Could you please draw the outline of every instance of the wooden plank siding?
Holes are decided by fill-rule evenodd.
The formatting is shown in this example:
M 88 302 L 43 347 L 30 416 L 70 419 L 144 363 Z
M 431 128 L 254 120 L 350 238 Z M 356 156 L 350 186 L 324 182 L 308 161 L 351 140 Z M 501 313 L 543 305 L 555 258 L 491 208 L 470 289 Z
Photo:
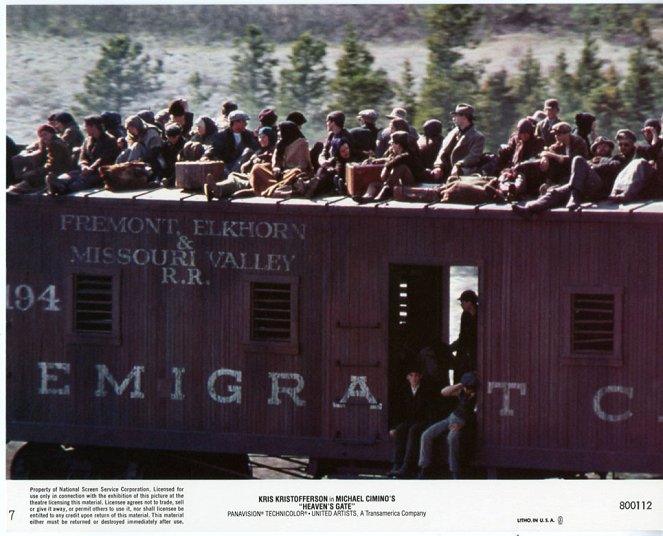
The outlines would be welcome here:
M 244 452 L 387 460 L 391 454 L 388 436 L 389 388 L 397 371 L 389 347 L 389 267 L 399 265 L 437 266 L 447 275 L 449 266 L 479 266 L 479 448 L 476 461 L 485 465 L 580 470 L 663 471 L 663 286 L 663 213 L 658 205 L 571 213 L 561 210 L 522 222 L 503 207 L 470 207 L 393 203 L 377 206 L 354 206 L 349 200 L 205 202 L 203 196 L 148 193 L 121 200 L 107 193 L 56 199 L 36 195 L 7 199 L 7 280 L 10 306 L 16 301 L 12 293 L 19 284 L 35 292 L 35 303 L 25 312 L 14 306 L 7 310 L 8 439 L 152 448 L 186 448 L 199 451 Z M 619 347 L 612 358 L 569 355 L 571 295 L 578 289 L 588 293 L 617 292 Z M 78 272 L 111 275 L 118 291 L 119 324 L 115 335 L 80 336 L 72 332 L 73 279 Z M 249 341 L 251 281 L 287 283 L 296 295 L 291 343 Z M 195 252 L 195 266 L 175 266 L 177 277 L 169 281 L 160 266 L 84 261 L 74 255 L 71 247 Z M 96 232 L 61 228 L 64 215 L 173 220 L 173 232 Z M 281 226 L 283 236 L 208 236 L 198 220 L 223 221 Z M 223 252 L 266 263 L 270 254 L 279 269 L 215 267 L 208 256 Z M 142 398 L 131 398 L 135 380 L 119 395 L 107 379 L 100 383 L 98 365 L 105 365 L 118 384 L 140 365 Z M 47 311 L 36 297 L 51 284 L 56 288 L 60 312 Z M 449 284 L 444 280 L 441 333 L 456 337 L 445 325 Z M 176 390 L 174 368 L 181 368 L 183 401 L 171 399 Z M 211 396 L 231 397 L 241 385 L 241 403 L 222 403 Z M 66 363 L 70 372 L 51 364 L 47 379 L 38 362 Z M 358 392 L 363 377 L 376 404 Z M 241 380 L 227 374 L 209 380 L 221 368 L 241 374 Z M 39 392 L 69 385 L 69 394 Z M 100 386 L 108 392 L 104 397 L 94 393 Z M 509 384 L 509 408 L 503 394 Z M 306 229 L 302 238 L 291 228 Z

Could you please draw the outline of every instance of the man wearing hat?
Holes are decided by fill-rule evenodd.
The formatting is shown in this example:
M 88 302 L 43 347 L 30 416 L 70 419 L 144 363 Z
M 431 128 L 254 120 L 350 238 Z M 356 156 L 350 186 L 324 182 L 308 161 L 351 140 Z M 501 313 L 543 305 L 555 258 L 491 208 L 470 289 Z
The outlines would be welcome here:
M 219 117 L 215 121 L 217 125 L 218 130 L 221 131 L 229 126 L 228 115 L 233 111 L 238 110 L 238 106 L 235 101 L 230 100 L 226 100 L 221 104 L 220 113 Z
M 169 123 L 165 125 L 166 142 L 161 146 L 161 157 L 163 162 L 162 169 L 162 173 L 165 185 L 171 187 L 175 185 L 176 164 L 179 156 L 186 142 L 182 135 L 182 129 L 180 125 L 176 123 Z
M 220 160 L 224 162 L 224 178 L 227 178 L 230 173 L 239 171 L 242 163 L 249 158 L 252 153 L 259 149 L 259 143 L 254 133 L 247 129 L 248 122 L 250 118 L 244 111 L 238 110 L 233 110 L 228 116 L 229 126 L 217 134 L 211 146 L 205 152 L 203 158 L 207 160 Z
M 376 153 L 376 157 L 382 157 L 388 147 L 391 134 L 396 131 L 392 129 L 391 124 L 378 132 L 376 143 L 377 148 Z M 394 107 L 390 114 L 385 115 L 385 118 L 392 120 L 399 119 L 407 122 L 407 130 L 416 142 L 419 136 L 416 128 L 411 125 L 407 120 L 407 109 L 400 107 Z
M 636 147 L 635 156 L 620 172 L 615 179 L 613 187 L 608 199 L 616 203 L 627 203 L 637 199 L 648 199 L 663 196 L 663 153 L 655 150 L 657 145 L 649 143 L 648 145 Z M 629 130 L 624 129 L 617 132 L 617 139 L 621 150 L 623 143 L 636 144 L 636 134 Z M 653 132 L 643 129 L 643 134 L 648 142 L 655 134 L 655 125 L 648 125 L 654 128 Z
M 361 126 L 350 130 L 350 134 L 357 158 L 363 160 L 374 154 L 378 135 L 380 132 L 376 125 L 378 115 L 376 111 L 371 109 L 365 109 L 358 113 L 357 118 Z
M 542 172 L 546 174 L 547 184 L 561 184 L 567 181 L 570 175 L 571 169 L 571 162 L 575 156 L 580 156 L 584 158 L 589 158 L 589 151 L 586 142 L 580 137 L 572 133 L 572 129 L 571 125 L 565 122 L 558 122 L 552 127 L 550 131 L 555 137 L 555 143 L 549 146 L 540 153 L 541 159 L 540 163 Z
M 336 164 L 332 154 L 332 145 L 335 139 L 339 139 L 343 138 L 347 139 L 350 143 L 351 152 L 354 153 L 354 149 L 351 136 L 349 132 L 345 127 L 345 114 L 340 111 L 331 111 L 326 118 L 326 124 L 328 135 L 325 141 L 318 159 L 319 167 L 327 168 Z
M 555 139 L 551 130 L 553 126 L 561 121 L 558 115 L 560 110 L 559 102 L 555 99 L 547 99 L 544 104 L 544 112 L 547 117 L 539 121 L 536 126 L 535 132 L 536 136 L 543 139 L 545 147 L 555 144 Z
M 632 132 L 623 130 L 618 132 L 616 138 L 619 145 L 619 154 L 611 156 L 615 145 L 612 140 L 602 137 L 596 138 L 591 148 L 592 158 L 589 162 L 580 156 L 576 156 L 572 161 L 570 177 L 568 183 L 550 189 L 536 200 L 528 202 L 525 206 L 512 205 L 512 211 L 522 217 L 527 218 L 533 214 L 540 213 L 552 208 L 564 206 L 573 211 L 578 210 L 585 200 L 596 201 L 607 198 L 618 175 L 635 156 L 635 136 Z
M 394 425 L 390 428 L 389 435 L 394 440 L 393 467 L 388 476 L 404 477 L 416 472 L 420 443 L 421 433 L 432 423 L 433 407 L 433 394 L 422 380 L 423 374 L 420 366 L 412 359 L 405 368 L 405 381 L 400 385 L 390 416 Z
M 455 127 L 444 139 L 439 153 L 435 162 L 432 177 L 436 182 L 445 182 L 450 176 L 469 175 L 478 171 L 480 162 L 483 152 L 485 140 L 484 135 L 474 128 L 474 108 L 468 104 L 462 103 L 457 105 L 455 110 L 451 114 Z
M 478 311 L 478 295 L 472 290 L 466 290 L 461 293 L 458 300 L 462 309 L 459 337 L 450 345 L 450 351 L 456 352 L 456 357 L 454 369 L 454 378 L 457 383 L 463 373 L 470 371 L 475 371 L 477 367 L 477 333 Z
M 458 397 L 458 404 L 452 413 L 446 418 L 430 426 L 422 433 L 421 440 L 419 462 L 420 471 L 419 478 L 431 478 L 431 470 L 435 461 L 434 450 L 434 443 L 436 439 L 443 435 L 447 436 L 449 470 L 453 479 L 459 479 L 461 466 L 460 459 L 460 443 L 461 435 L 468 425 L 472 425 L 476 420 L 475 411 L 479 382 L 475 372 L 466 372 L 456 384 L 441 389 L 441 395 L 445 397 Z

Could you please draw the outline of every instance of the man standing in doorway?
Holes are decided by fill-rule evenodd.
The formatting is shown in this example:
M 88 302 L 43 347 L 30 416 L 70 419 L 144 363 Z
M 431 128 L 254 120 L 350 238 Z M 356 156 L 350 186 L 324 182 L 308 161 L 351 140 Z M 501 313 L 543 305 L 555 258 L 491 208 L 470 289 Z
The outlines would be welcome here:
M 458 383 L 465 372 L 474 372 L 477 368 L 477 331 L 478 309 L 478 296 L 473 290 L 464 290 L 458 299 L 463 310 L 461 317 L 460 332 L 457 340 L 450 344 L 450 351 L 456 352 L 456 356 L 454 370 L 454 383 Z

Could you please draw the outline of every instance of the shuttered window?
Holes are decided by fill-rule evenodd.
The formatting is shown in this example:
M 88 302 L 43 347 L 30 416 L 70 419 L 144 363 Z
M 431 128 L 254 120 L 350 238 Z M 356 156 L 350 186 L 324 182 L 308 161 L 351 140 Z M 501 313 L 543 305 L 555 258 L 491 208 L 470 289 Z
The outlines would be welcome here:
M 299 327 L 298 278 L 279 276 L 268 278 L 262 278 L 254 276 L 249 276 L 245 278 L 247 286 L 246 328 L 244 342 L 246 351 L 257 352 L 299 354 Z
M 613 352 L 615 339 L 615 297 L 611 294 L 573 294 L 573 304 L 572 351 L 577 352 Z
M 600 287 L 577 287 L 569 290 L 567 323 L 568 331 L 566 339 L 565 364 L 606 365 L 622 366 L 622 300 L 623 292 L 622 288 Z
M 113 277 L 104 275 L 94 275 L 76 274 L 74 278 L 74 299 L 75 303 L 74 320 L 74 328 L 77 333 L 100 334 L 113 334 Z
M 291 336 L 291 321 L 292 317 L 291 304 L 291 291 L 290 284 L 278 283 L 252 283 L 252 339 L 257 340 L 275 340 L 280 341 L 289 340 Z

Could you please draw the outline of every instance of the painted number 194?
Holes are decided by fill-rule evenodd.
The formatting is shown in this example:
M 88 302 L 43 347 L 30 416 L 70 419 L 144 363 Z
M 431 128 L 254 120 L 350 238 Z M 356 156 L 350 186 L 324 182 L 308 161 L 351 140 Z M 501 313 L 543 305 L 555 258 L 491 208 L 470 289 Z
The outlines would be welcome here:
M 42 309 L 45 311 L 55 312 L 60 311 L 59 305 L 60 299 L 56 297 L 56 289 L 55 285 L 50 285 L 38 295 L 36 291 L 30 286 L 25 284 L 16 285 L 12 290 L 12 285 L 7 285 L 6 304 L 7 310 L 29 311 L 33 306 L 39 305 L 38 302 L 42 302 Z

